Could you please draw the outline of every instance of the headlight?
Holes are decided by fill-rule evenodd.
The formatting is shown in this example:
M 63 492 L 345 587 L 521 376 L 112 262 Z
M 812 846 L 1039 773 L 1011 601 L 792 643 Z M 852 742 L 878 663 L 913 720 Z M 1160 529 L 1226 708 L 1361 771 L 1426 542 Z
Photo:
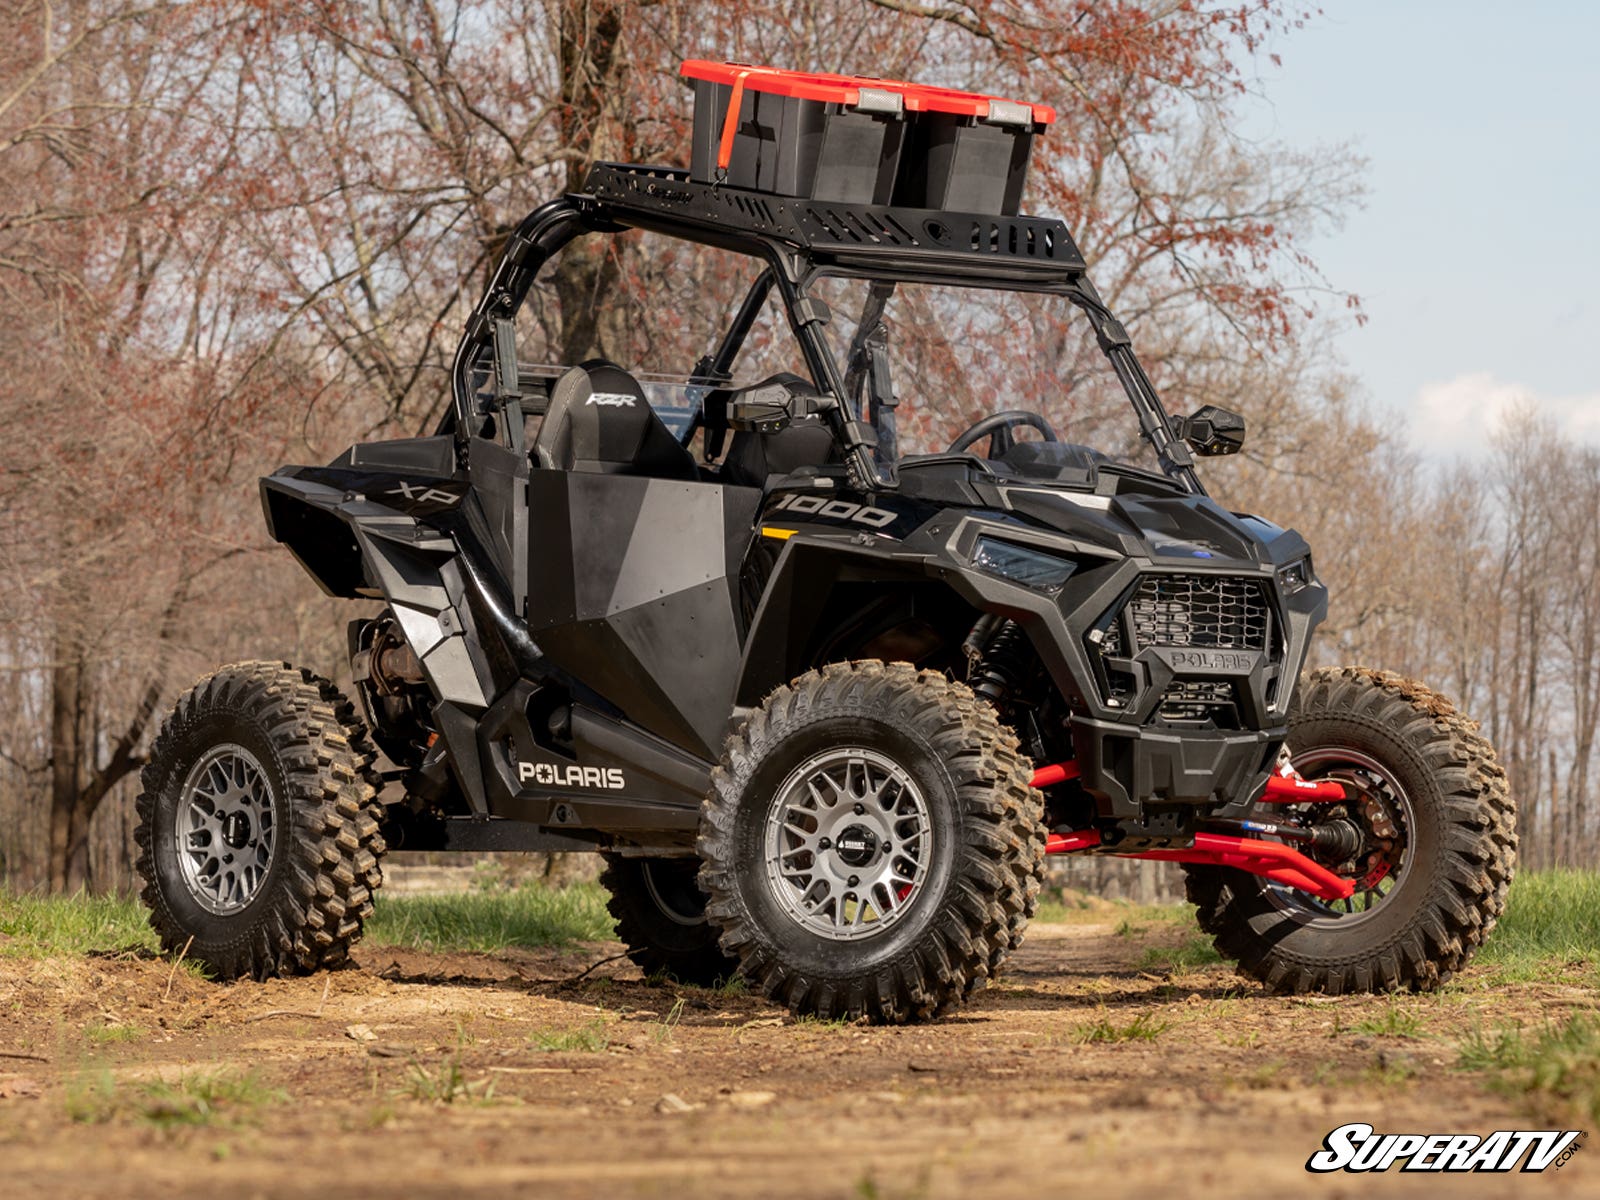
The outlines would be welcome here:
M 1285 594 L 1292 595 L 1302 590 L 1310 584 L 1313 578 L 1309 556 L 1277 569 L 1278 584 Z
M 1063 585 L 1077 567 L 1074 561 L 1043 551 L 986 537 L 980 537 L 972 561 L 981 570 L 1030 587 L 1053 590 Z

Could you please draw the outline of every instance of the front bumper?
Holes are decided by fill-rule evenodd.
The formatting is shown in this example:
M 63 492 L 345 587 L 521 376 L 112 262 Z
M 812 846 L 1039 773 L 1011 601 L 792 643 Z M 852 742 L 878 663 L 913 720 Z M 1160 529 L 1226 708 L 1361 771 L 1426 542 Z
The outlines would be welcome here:
M 1150 807 L 1177 809 L 1205 807 L 1211 816 L 1231 816 L 1244 812 L 1264 786 L 1286 736 L 1285 727 L 1246 731 L 1168 730 L 1075 716 L 1070 725 L 1080 785 L 1095 801 L 1099 817 L 1146 822 L 1154 816 Z M 1172 811 L 1171 820 L 1185 825 L 1187 814 Z

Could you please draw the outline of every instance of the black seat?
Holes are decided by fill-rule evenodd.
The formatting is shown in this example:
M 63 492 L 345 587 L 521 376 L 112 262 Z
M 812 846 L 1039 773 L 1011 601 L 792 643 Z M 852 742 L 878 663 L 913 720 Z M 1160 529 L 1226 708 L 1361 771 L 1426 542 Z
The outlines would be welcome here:
M 630 373 L 608 360 L 595 359 L 566 371 L 553 385 L 550 402 L 532 449 L 539 467 L 588 473 L 628 475 L 687 481 L 700 479 L 692 454 L 679 444 L 649 404 L 641 385 Z
M 721 473 L 726 482 L 741 486 L 764 487 L 770 477 L 788 475 L 804 467 L 820 467 L 839 460 L 831 433 L 815 416 L 799 419 L 779 431 L 764 433 L 747 430 L 736 431 L 731 438 Z M 797 375 L 785 372 L 774 375 L 749 388 L 740 389 L 740 395 L 779 384 L 786 386 L 791 392 L 816 397 L 817 393 L 811 382 Z M 720 395 L 725 405 L 728 393 L 714 393 L 708 400 L 708 406 Z M 707 424 L 721 424 L 714 417 Z

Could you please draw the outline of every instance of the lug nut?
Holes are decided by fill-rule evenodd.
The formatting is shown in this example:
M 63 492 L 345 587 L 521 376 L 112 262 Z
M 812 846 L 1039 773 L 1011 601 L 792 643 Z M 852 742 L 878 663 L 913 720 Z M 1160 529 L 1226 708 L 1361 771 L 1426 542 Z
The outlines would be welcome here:
M 881 845 L 882 852 L 886 854 L 892 852 L 892 843 L 886 840 Z
M 860 803 L 856 803 L 854 806 L 854 813 L 857 815 L 863 815 L 865 811 L 864 805 Z
M 831 848 L 832 844 L 830 838 L 824 836 L 819 841 L 819 848 L 823 850 L 827 850 Z
M 856 887 L 859 883 L 859 877 L 855 875 L 850 875 L 846 884 L 851 887 Z

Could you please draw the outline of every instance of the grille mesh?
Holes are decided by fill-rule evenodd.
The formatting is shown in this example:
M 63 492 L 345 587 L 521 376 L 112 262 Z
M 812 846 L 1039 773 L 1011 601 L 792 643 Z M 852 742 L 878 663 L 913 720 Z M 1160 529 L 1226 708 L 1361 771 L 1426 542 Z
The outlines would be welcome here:
M 1269 624 L 1267 597 L 1262 582 L 1256 579 L 1197 575 L 1151 575 L 1144 578 L 1128 606 L 1135 642 L 1140 646 L 1173 646 L 1262 651 L 1267 648 Z
M 1146 575 L 1125 608 L 1135 643 L 1131 653 L 1149 646 L 1265 651 L 1269 646 L 1269 599 L 1262 581 L 1251 578 L 1193 575 Z M 1121 653 L 1121 636 L 1107 639 L 1107 653 Z M 1113 639 L 1118 649 L 1109 648 Z

